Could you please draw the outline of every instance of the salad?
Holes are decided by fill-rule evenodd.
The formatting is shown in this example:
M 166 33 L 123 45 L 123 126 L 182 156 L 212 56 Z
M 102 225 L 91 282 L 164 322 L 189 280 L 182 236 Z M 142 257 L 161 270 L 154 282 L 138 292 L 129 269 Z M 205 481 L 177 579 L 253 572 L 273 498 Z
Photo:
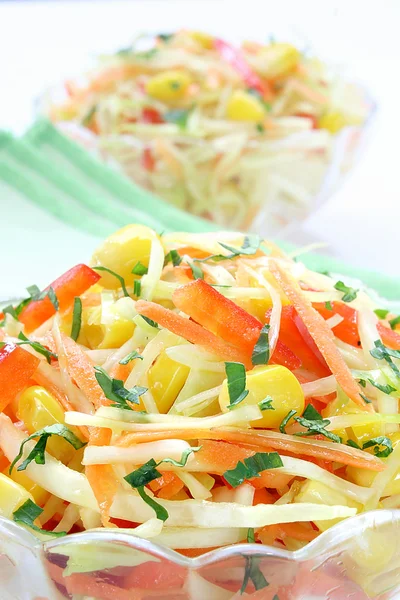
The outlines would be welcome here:
M 239 47 L 205 33 L 181 30 L 174 33 L 138 39 L 132 46 L 100 59 L 97 67 L 83 78 L 66 81 L 62 99 L 54 97 L 45 102 L 45 111 L 52 121 L 78 125 L 85 129 L 77 138 L 88 145 L 87 134 L 91 132 L 97 148 L 120 164 L 126 173 L 138 183 L 185 210 L 214 221 L 223 227 L 245 230 L 253 226 L 271 234 L 290 221 L 304 218 L 310 211 L 331 163 L 339 164 L 335 146 L 337 135 L 346 128 L 352 132 L 340 152 L 352 152 L 357 143 L 358 128 L 364 124 L 371 110 L 360 88 L 345 81 L 315 57 L 307 55 L 291 44 L 272 41 L 266 44 L 246 41 Z
M 16 306 L 7 306 L 1 315 L 0 382 L 1 387 L 0 442 L 0 513 L 44 539 L 97 528 L 118 528 L 167 546 L 190 557 L 214 548 L 248 541 L 296 551 L 340 520 L 379 507 L 400 507 L 400 413 L 400 317 L 375 304 L 363 289 L 354 289 L 324 273 L 313 272 L 259 236 L 227 232 L 200 234 L 158 234 L 143 225 L 129 225 L 109 237 L 94 253 L 90 265 L 76 265 L 41 292 L 35 284 L 27 288 L 29 297 Z

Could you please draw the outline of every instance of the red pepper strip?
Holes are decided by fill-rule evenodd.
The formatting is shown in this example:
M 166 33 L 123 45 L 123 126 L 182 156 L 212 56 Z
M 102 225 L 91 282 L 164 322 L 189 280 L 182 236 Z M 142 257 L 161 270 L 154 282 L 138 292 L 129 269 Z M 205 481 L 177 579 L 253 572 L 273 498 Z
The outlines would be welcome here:
M 147 171 L 151 172 L 154 171 L 155 163 L 155 159 L 152 152 L 151 148 L 144 148 L 141 159 L 141 164 L 143 168 Z
M 332 301 L 332 310 L 329 310 L 324 303 L 313 303 L 313 306 L 325 320 L 337 314 L 343 317 L 343 321 L 331 329 L 333 330 L 334 335 L 342 341 L 355 347 L 359 347 L 361 346 L 357 323 L 357 311 L 353 308 L 342 302 Z
M 69 270 L 53 282 L 46 290 L 52 287 L 57 297 L 59 304 L 59 311 L 64 311 L 71 305 L 75 297 L 79 296 L 83 293 L 100 279 L 100 275 L 84 264 L 79 264 Z M 49 298 L 46 297 L 42 300 L 32 301 L 24 308 L 19 316 L 19 321 L 25 325 L 25 332 L 31 332 L 56 313 L 55 309 Z
M 0 388 L 1 392 L 0 399 L 0 412 L 4 410 L 26 386 L 39 365 L 40 359 L 18 346 L 7 343 L 0 350 Z
M 156 124 L 160 124 L 164 122 L 160 112 L 157 110 L 153 108 L 149 107 L 144 107 L 141 114 L 140 122 L 145 123 Z
M 383 344 L 389 348 L 396 350 L 400 350 L 400 334 L 393 330 L 388 328 L 381 321 L 377 325 L 378 332 L 381 337 Z
M 249 88 L 252 88 L 256 90 L 266 99 L 271 99 L 272 93 L 270 86 L 255 73 L 248 64 L 240 51 L 232 45 L 221 39 L 214 39 L 214 47 L 223 59 L 233 67 L 240 75 Z
M 250 363 L 253 350 L 262 329 L 262 323 L 246 311 L 221 294 L 203 280 L 199 279 L 176 289 L 173 295 L 173 302 L 178 308 L 187 314 L 195 321 L 226 342 L 248 357 L 246 363 Z M 280 364 L 292 370 L 301 367 L 301 362 L 295 354 L 282 342 L 278 340 L 271 362 L 273 364 Z
M 290 349 L 291 349 L 300 360 L 303 368 L 319 377 L 324 377 L 329 375 L 330 371 L 317 348 L 315 351 L 305 340 L 301 332 L 298 327 L 298 316 L 294 306 L 290 305 L 282 306 L 281 320 L 279 336 L 279 340 L 285 344 Z M 267 323 L 270 320 L 271 310 L 269 310 L 266 315 Z M 274 352 L 273 358 L 276 356 Z

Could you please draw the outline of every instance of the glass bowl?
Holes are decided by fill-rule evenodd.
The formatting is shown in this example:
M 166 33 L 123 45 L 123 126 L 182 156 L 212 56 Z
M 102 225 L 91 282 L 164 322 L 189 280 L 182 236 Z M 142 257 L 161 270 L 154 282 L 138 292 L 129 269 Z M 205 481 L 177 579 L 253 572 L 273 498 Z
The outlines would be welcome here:
M 188 558 L 170 549 L 128 533 L 110 529 L 84 532 L 49 541 L 41 542 L 27 531 L 9 520 L 0 518 L 0 548 L 1 600 L 136 600 L 235 600 L 250 598 L 256 600 L 397 600 L 400 596 L 400 510 L 378 510 L 360 515 L 337 524 L 303 548 L 294 552 L 256 544 L 241 544 L 220 548 L 194 558 Z

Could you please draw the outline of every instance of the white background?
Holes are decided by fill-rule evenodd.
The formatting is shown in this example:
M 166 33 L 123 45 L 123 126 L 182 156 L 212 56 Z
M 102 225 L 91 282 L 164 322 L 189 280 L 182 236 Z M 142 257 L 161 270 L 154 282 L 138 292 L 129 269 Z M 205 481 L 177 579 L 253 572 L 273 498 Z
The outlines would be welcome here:
M 321 210 L 308 220 L 300 237 L 329 242 L 329 253 L 356 265 L 399 276 L 400 186 L 399 136 L 400 130 L 400 0 L 346 0 L 329 2 L 318 0 L 241 0 L 172 0 L 90 1 L 4 2 L 0 1 L 0 127 L 22 132 L 31 121 L 33 101 L 45 87 L 79 71 L 96 52 L 117 49 L 127 44 L 138 31 L 170 31 L 181 26 L 202 29 L 236 38 L 250 37 L 263 41 L 274 31 L 280 39 L 287 33 L 309 45 L 328 60 L 345 65 L 347 73 L 366 83 L 380 106 L 370 145 L 346 183 Z M 3 251 L 0 297 L 16 287 L 22 272 L 29 270 L 27 285 L 34 281 L 42 285 L 75 262 L 86 260 L 96 241 L 77 233 L 69 242 L 63 227 L 46 232 L 27 226 L 10 204 L 0 207 L 0 235 Z

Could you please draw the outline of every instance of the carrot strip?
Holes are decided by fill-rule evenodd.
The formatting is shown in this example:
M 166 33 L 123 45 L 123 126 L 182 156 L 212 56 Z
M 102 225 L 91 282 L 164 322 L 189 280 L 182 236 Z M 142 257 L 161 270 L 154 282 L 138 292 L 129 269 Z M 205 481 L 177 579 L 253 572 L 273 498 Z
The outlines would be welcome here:
M 368 412 L 374 412 L 372 405 L 367 405 L 360 394 L 360 389 L 353 378 L 350 371 L 342 357 L 334 342 L 334 335 L 329 327 L 321 316 L 312 306 L 311 302 L 304 297 L 296 281 L 286 272 L 281 267 L 277 262 L 271 260 L 269 264 L 271 272 L 283 291 L 295 307 L 298 314 L 304 323 L 337 381 L 345 393 L 358 405 Z
M 123 380 L 121 381 L 125 382 L 129 375 L 132 369 L 132 368 L 131 364 L 121 365 L 123 364 L 117 363 L 111 368 L 110 373 L 110 377 L 116 379 Z
M 116 441 L 116 445 L 127 447 L 140 443 L 165 439 L 204 440 L 210 439 L 251 445 L 257 451 L 265 452 L 271 449 L 292 453 L 296 455 L 313 456 L 324 460 L 333 461 L 374 471 L 383 471 L 385 467 L 384 463 L 378 458 L 364 451 L 331 442 L 312 441 L 289 435 L 266 430 L 262 431 L 238 429 L 225 429 L 221 428 L 208 430 L 196 429 L 180 429 L 175 427 L 169 431 L 150 431 L 139 433 L 132 433 L 124 434 Z
M 118 486 L 118 481 L 115 476 L 113 469 L 111 465 L 87 465 L 85 469 L 85 473 L 98 503 L 100 510 L 102 523 L 104 527 L 110 527 L 110 511 Z M 92 428 L 90 432 L 89 446 L 102 446 L 110 444 L 112 433 L 111 429 L 101 428 Z
M 171 472 L 165 472 L 162 476 L 153 481 L 149 485 L 154 492 L 158 492 L 157 497 L 165 499 L 169 499 L 178 493 L 184 486 L 183 482 L 179 478 L 175 473 Z
M 382 339 L 382 342 L 389 348 L 396 350 L 400 350 L 400 333 L 386 327 L 382 322 L 378 322 L 377 327 L 378 332 Z
M 309 542 L 315 539 L 319 534 L 319 532 L 308 527 L 306 527 L 304 523 L 287 523 L 283 524 L 280 524 L 265 526 L 257 532 L 257 537 L 265 543 L 269 543 L 263 539 L 267 538 L 268 539 L 279 539 L 283 540 L 287 537 L 289 537 L 300 541 Z
M 251 369 L 251 363 L 247 354 L 225 342 L 199 325 L 160 305 L 150 302 L 139 300 L 136 304 L 136 309 L 138 313 L 153 320 L 163 327 L 193 343 L 198 344 L 211 353 L 219 355 L 225 360 L 241 362 Z

